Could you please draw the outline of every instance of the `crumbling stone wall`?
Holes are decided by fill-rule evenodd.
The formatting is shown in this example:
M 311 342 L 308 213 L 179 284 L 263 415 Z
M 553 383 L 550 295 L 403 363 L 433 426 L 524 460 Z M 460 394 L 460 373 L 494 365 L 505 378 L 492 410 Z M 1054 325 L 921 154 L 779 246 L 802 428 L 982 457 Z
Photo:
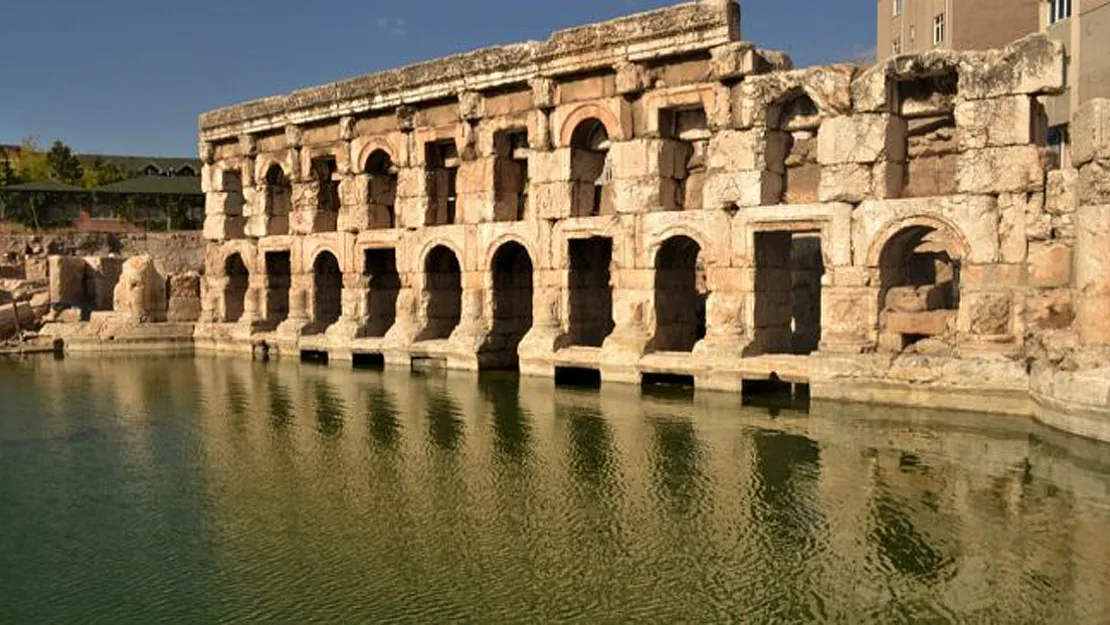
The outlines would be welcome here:
M 282 349 L 327 348 L 342 356 L 354 350 L 382 352 L 392 364 L 433 356 L 463 369 L 498 362 L 511 333 L 522 371 L 550 375 L 557 366 L 599 367 L 605 379 L 632 381 L 643 371 L 692 371 L 699 385 L 728 389 L 754 370 L 797 366 L 796 377 L 894 379 L 893 369 L 917 357 L 936 359 L 898 379 L 921 386 L 967 385 L 969 376 L 950 373 L 966 363 L 995 368 L 979 378 L 1011 390 L 1038 340 L 1050 331 L 1102 340 L 1099 295 L 1110 290 L 1099 254 L 1081 255 L 1105 233 L 1098 208 L 1106 200 L 1105 105 L 1095 105 L 1076 120 L 1089 137 L 1077 143 L 1076 170 L 1049 170 L 1040 101 L 1063 90 L 1064 50 L 1046 38 L 1032 35 L 1001 50 L 899 56 L 865 70 L 848 64 L 792 70 L 788 57 L 740 41 L 736 3 L 718 0 L 693 3 L 558 33 L 547 41 L 489 49 L 207 113 L 201 117 L 201 152 L 209 198 L 208 258 L 200 337 L 213 341 L 264 340 Z M 227 275 L 224 259 L 240 253 L 250 275 L 238 337 L 232 340 L 218 310 Z M 531 267 L 530 292 L 519 285 L 518 264 L 494 261 L 510 241 Z M 279 170 L 291 186 L 290 235 L 283 227 L 274 189 L 283 185 Z M 696 257 L 660 251 L 680 236 L 697 246 Z M 325 273 L 315 262 L 323 249 L 336 259 Z M 327 316 L 318 310 L 325 284 L 329 295 Z M 243 232 L 234 226 L 242 191 Z

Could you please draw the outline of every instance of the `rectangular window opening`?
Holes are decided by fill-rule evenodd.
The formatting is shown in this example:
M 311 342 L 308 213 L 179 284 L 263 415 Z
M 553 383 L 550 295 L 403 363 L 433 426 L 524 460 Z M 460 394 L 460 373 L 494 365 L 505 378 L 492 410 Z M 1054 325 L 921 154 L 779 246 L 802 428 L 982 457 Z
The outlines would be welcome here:
M 329 360 L 328 352 L 316 350 L 302 350 L 300 354 L 301 363 L 320 364 L 328 364 Z
M 934 45 L 939 45 L 945 42 L 946 38 L 946 16 L 943 12 L 934 17 L 933 42 Z
M 380 370 L 384 370 L 385 366 L 385 359 L 383 354 L 377 353 L 357 353 L 353 355 L 353 367 L 359 369 Z
M 601 387 L 601 375 L 599 370 L 595 369 L 575 367 L 556 367 L 555 372 L 555 382 L 557 386 L 563 386 L 581 388 L 592 388 L 597 389 Z

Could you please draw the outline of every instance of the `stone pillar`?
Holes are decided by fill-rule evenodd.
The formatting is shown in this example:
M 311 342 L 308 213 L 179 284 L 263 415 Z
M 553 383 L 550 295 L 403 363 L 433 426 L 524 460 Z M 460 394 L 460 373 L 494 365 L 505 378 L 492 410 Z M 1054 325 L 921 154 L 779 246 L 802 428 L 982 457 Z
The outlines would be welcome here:
M 676 163 L 674 142 L 653 138 L 642 138 L 629 141 L 611 143 L 610 156 L 613 162 L 615 203 L 617 213 L 640 213 L 649 211 L 672 210 L 678 207 L 677 196 L 678 185 L 677 180 L 685 175 L 685 163 Z
M 310 295 L 312 288 L 313 275 L 296 273 L 291 276 L 289 303 L 289 314 L 286 320 L 278 326 L 278 334 L 288 338 L 297 339 L 311 320 L 309 305 Z
M 518 347 L 520 374 L 526 375 L 554 376 L 553 356 L 559 338 L 563 333 L 563 325 L 564 317 L 562 307 L 564 299 L 560 284 L 562 272 L 547 270 L 534 270 L 533 277 L 534 286 L 533 297 L 533 326 L 521 341 Z
M 341 316 L 339 320 L 327 329 L 326 333 L 329 338 L 342 344 L 361 337 L 368 322 L 368 314 L 367 305 L 370 294 L 368 278 L 358 272 L 344 272 L 343 277 L 343 289 L 341 295 Z
M 749 338 L 743 315 L 745 308 L 746 294 L 751 292 L 750 270 L 732 267 L 707 268 L 707 285 L 710 292 L 706 302 L 706 337 L 695 346 L 694 352 L 700 358 L 731 360 L 738 359 Z
M 854 115 L 829 118 L 822 123 L 818 135 L 817 157 L 821 170 L 818 198 L 821 202 L 840 202 L 857 203 L 870 199 L 888 199 L 900 197 L 907 157 L 906 150 L 907 125 L 905 119 L 887 114 L 873 113 L 861 113 Z
M 230 187 L 222 172 L 217 170 L 210 183 L 210 188 L 205 195 L 205 220 L 202 234 L 207 241 L 221 241 L 245 237 L 245 219 L 243 215 L 243 208 L 244 197 L 241 185 L 234 188 Z
M 371 200 L 369 196 L 370 174 L 346 174 L 340 182 L 339 189 L 341 201 L 340 212 L 338 218 L 338 230 L 342 232 L 357 232 L 371 228 L 371 215 L 370 208 Z
M 1110 100 L 1098 99 L 1086 103 L 1076 112 L 1071 126 L 1073 141 L 1072 161 L 1079 170 L 1078 184 L 1079 207 L 1076 213 L 1075 284 L 1077 310 L 1076 327 L 1083 344 L 1110 345 L 1110 271 L 1110 161 Z
M 707 172 L 704 190 L 703 205 L 706 210 L 718 210 L 724 208 L 757 206 L 778 204 L 782 194 L 783 183 L 782 166 L 785 143 L 781 145 L 768 143 L 769 131 L 765 126 L 757 126 L 747 130 L 722 130 L 714 134 L 709 143 L 707 158 Z
M 876 285 L 878 281 L 878 270 L 865 267 L 840 266 L 827 268 L 822 284 L 822 333 L 819 351 L 823 353 L 842 353 L 857 354 L 876 346 L 878 327 L 880 290 Z

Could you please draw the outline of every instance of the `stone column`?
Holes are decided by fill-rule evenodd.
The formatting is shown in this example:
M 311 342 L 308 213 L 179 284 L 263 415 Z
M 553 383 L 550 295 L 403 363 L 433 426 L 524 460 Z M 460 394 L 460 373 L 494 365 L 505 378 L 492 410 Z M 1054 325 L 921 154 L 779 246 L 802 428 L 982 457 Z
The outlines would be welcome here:
M 329 338 L 344 345 L 350 341 L 361 337 L 368 322 L 368 313 L 367 306 L 370 293 L 368 278 L 358 272 L 344 272 L 343 277 L 343 289 L 341 295 L 341 306 L 342 310 L 340 319 L 327 329 L 326 333 Z
M 563 333 L 563 294 L 560 284 L 562 272 L 549 270 L 534 270 L 533 277 L 534 284 L 533 301 L 533 326 L 518 345 L 519 364 L 521 375 L 531 375 L 554 376 L 554 367 L 552 359 L 559 338 Z
M 277 331 L 283 338 L 296 340 L 311 321 L 311 315 L 309 309 L 309 294 L 311 294 L 313 275 L 298 274 L 291 275 L 291 280 L 289 300 L 289 314 L 286 320 L 280 324 Z
M 1110 267 L 1110 166 L 1110 100 L 1099 99 L 1088 102 L 1076 112 L 1071 126 L 1073 141 L 1072 162 L 1079 170 L 1078 184 L 1079 207 L 1076 213 L 1075 284 L 1077 309 L 1076 328 L 1084 345 L 1110 345 Z

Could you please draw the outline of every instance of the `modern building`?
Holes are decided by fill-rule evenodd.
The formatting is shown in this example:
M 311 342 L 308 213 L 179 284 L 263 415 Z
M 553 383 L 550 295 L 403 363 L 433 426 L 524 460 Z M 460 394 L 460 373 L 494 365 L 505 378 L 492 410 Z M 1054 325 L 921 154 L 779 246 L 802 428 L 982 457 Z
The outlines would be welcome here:
M 1040 14 L 1045 0 L 878 0 L 877 56 L 879 60 L 901 54 L 915 54 L 934 49 L 970 50 L 999 48 L 1016 39 L 1037 31 L 1041 28 Z
M 1060 153 L 1060 164 L 1065 166 L 1070 162 L 1068 128 L 1071 117 L 1080 104 L 1095 98 L 1110 98 L 1110 0 L 877 0 L 877 56 L 879 60 L 902 54 L 916 54 L 935 49 L 980 50 L 997 48 L 1032 33 L 1043 32 L 1065 45 L 1067 62 L 1067 93 L 1042 99 L 1049 129 L 1048 142 Z

